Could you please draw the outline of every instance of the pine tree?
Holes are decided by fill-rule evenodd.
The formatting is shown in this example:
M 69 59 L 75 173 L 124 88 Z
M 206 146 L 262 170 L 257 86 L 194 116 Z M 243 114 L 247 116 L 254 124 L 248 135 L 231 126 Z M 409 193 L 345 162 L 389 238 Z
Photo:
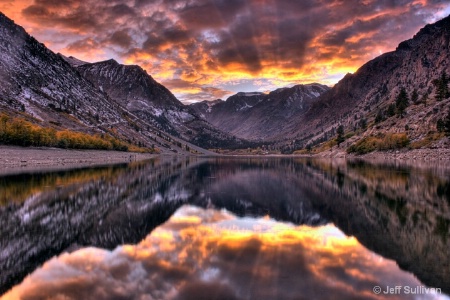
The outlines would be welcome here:
M 359 124 L 361 129 L 364 130 L 367 128 L 367 120 L 364 118 L 360 120 Z
M 435 79 L 433 82 L 436 88 L 436 95 L 435 97 L 437 101 L 441 101 L 449 97 L 450 95 L 448 84 L 450 80 L 448 76 L 445 71 L 443 71 L 439 79 Z
M 340 125 L 337 130 L 337 138 L 336 140 L 338 144 L 339 147 L 341 143 L 345 140 L 344 135 L 344 129 L 343 125 Z
M 379 110 L 375 118 L 375 123 L 378 123 L 384 120 L 384 116 L 382 111 L 380 110 Z
M 443 121 L 444 122 L 443 126 L 444 124 L 444 131 L 447 136 L 450 136 L 450 110 L 449 110 L 446 116 Z
M 396 99 L 396 104 L 397 114 L 401 117 L 403 117 L 406 109 L 408 105 L 409 99 L 408 101 L 408 96 L 406 92 L 405 88 L 401 88 L 399 94 Z
M 429 93 L 425 93 L 421 98 L 420 103 L 423 103 L 425 107 L 426 105 L 427 107 L 428 94 Z
M 419 99 L 419 95 L 417 89 L 414 89 L 411 96 L 411 100 L 413 104 L 417 104 L 417 103 Z
M 395 109 L 396 107 L 394 103 L 393 103 L 389 105 L 387 109 L 386 114 L 390 117 L 395 115 Z
M 444 132 L 445 130 L 445 123 L 443 119 L 438 119 L 437 122 L 436 127 L 438 132 Z

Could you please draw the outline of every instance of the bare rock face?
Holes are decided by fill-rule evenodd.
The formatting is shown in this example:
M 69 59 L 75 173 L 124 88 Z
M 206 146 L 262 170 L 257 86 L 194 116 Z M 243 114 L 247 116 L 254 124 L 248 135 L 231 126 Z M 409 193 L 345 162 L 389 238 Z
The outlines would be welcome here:
M 386 53 L 366 63 L 353 74 L 348 74 L 327 93 L 321 95 L 306 114 L 297 116 L 291 126 L 286 129 L 286 135 L 301 140 L 306 143 L 326 137 L 330 137 L 339 125 L 343 125 L 346 131 L 354 131 L 363 118 L 367 124 L 374 122 L 376 114 L 380 112 L 385 112 L 389 105 L 395 103 L 395 99 L 403 87 L 407 92 L 410 102 L 403 117 L 391 117 L 365 131 L 362 135 L 391 132 L 405 132 L 406 125 L 408 137 L 413 140 L 423 137 L 427 132 L 436 130 L 436 122 L 450 107 L 449 100 L 439 102 L 435 101 L 435 88 L 432 80 L 439 78 L 443 71 L 450 75 L 450 16 L 430 25 L 426 25 L 411 39 L 400 43 L 395 51 Z M 418 93 L 419 103 L 412 103 L 411 98 L 414 90 Z
M 113 130 L 118 138 L 148 146 L 154 145 L 163 151 L 170 151 L 172 146 L 164 139 L 158 137 L 158 129 L 150 126 L 141 120 L 131 120 L 130 113 L 108 97 L 108 96 L 80 74 L 70 63 L 79 66 L 87 63 L 71 57 L 67 58 L 59 54 L 55 54 L 28 34 L 22 28 L 0 13 L 0 110 L 14 116 L 19 114 L 30 121 L 45 127 L 52 127 L 59 130 L 69 129 L 75 131 L 94 133 L 104 133 Z M 147 132 L 142 132 L 144 127 Z
M 204 148 L 227 147 L 241 147 L 245 145 L 245 141 L 240 140 L 212 126 L 206 121 L 198 116 L 196 112 L 191 108 L 183 104 L 166 88 L 154 80 L 147 72 L 137 65 L 122 65 L 113 60 L 106 61 L 89 64 L 84 64 L 76 66 L 77 70 L 97 88 L 105 93 L 110 98 L 122 107 L 147 122 L 159 129 L 170 134 Z
M 169 90 L 154 80 L 147 72 L 137 65 L 122 65 L 112 59 L 106 61 L 89 64 L 85 64 L 77 66 L 77 70 L 87 79 L 93 83 L 98 88 L 108 94 L 111 98 L 116 100 L 130 111 L 135 111 L 149 109 L 154 109 L 154 113 L 157 114 L 159 109 L 172 109 L 176 108 L 181 110 L 183 106 Z
M 267 94 L 255 92 L 253 93 L 239 93 L 230 97 L 225 101 L 218 102 L 216 101 L 210 104 L 203 102 L 190 105 L 202 116 L 211 123 L 216 126 L 239 137 L 250 139 L 264 139 L 269 140 L 278 138 L 285 124 L 291 122 L 292 116 L 305 113 L 317 97 L 329 90 L 329 87 L 319 84 L 310 84 L 306 85 L 299 85 L 289 88 L 278 89 Z
M 25 32 L 25 30 L 0 13 L 0 78 L 2 83 L 0 87 L 0 105 L 7 110 L 13 110 L 25 112 L 38 119 L 47 121 L 52 120 L 63 123 L 68 127 L 90 126 L 99 122 L 118 122 L 121 118 L 113 104 L 108 101 L 104 94 L 95 88 L 86 80 L 61 57 L 52 52 Z M 81 124 L 63 116 L 69 114 L 75 117 Z
M 4 15 L 0 13 L 0 79 L 2 83 L 0 87 L 0 106 L 2 110 L 13 115 L 20 113 L 40 125 L 93 133 L 102 133 L 112 130 L 124 139 L 140 145 L 149 146 L 153 145 L 164 151 L 184 152 L 194 148 L 198 151 L 205 152 L 195 145 L 206 148 L 221 147 L 238 147 L 246 142 L 219 130 L 197 116 L 193 110 L 179 102 L 171 92 L 158 83 L 139 66 L 128 66 L 122 65 L 113 60 L 96 63 L 87 63 L 72 57 L 68 57 L 54 53 L 37 41 Z
M 353 132 L 354 138 L 345 145 L 350 144 L 363 136 L 390 133 L 406 133 L 411 141 L 421 140 L 430 132 L 436 131 L 436 121 L 442 119 L 450 108 L 450 100 L 436 101 L 436 89 L 433 81 L 439 78 L 443 72 L 450 75 L 450 16 L 421 29 L 412 39 L 400 43 L 396 50 L 382 55 L 364 64 L 353 74 L 348 74 L 331 89 L 318 84 L 302 85 L 274 91 L 267 95 L 256 93 L 239 93 L 231 97 L 226 101 L 208 103 L 203 102 L 190 105 L 202 116 L 216 126 L 239 137 L 258 140 L 284 148 L 288 144 L 290 149 L 303 148 L 309 144 L 317 144 L 335 137 L 337 128 L 342 124 L 346 132 Z M 395 100 L 401 89 L 405 89 L 410 100 L 409 104 L 403 116 L 385 116 L 389 105 L 395 104 Z M 382 121 L 375 124 L 375 118 L 379 112 L 385 115 Z M 418 96 L 415 103 L 410 99 L 415 91 Z

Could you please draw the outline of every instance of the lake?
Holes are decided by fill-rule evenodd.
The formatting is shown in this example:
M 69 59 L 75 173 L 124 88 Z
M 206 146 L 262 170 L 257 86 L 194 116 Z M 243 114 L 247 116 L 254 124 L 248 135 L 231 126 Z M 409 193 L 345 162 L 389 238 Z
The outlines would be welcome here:
M 55 171 L 16 172 L 0 176 L 0 288 L 1 299 L 270 299 L 450 299 L 450 169 L 439 164 L 423 163 L 408 164 L 298 158 L 230 158 L 162 157 L 149 161 L 118 165 Z

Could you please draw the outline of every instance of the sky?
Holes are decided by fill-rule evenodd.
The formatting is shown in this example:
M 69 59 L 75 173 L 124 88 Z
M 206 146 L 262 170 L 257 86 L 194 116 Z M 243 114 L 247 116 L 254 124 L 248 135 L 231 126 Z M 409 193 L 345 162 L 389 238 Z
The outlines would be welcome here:
M 0 0 L 0 10 L 53 51 L 89 62 L 95 62 L 112 58 L 123 64 L 136 64 L 141 66 L 153 77 L 168 88 L 184 103 L 223 98 L 241 91 L 247 92 L 256 91 L 265 92 L 283 87 L 314 82 L 330 85 L 337 83 L 346 73 L 353 73 L 364 63 L 388 51 L 393 51 L 400 42 L 410 38 L 426 24 L 434 22 L 450 14 L 450 0 L 221 0 Z

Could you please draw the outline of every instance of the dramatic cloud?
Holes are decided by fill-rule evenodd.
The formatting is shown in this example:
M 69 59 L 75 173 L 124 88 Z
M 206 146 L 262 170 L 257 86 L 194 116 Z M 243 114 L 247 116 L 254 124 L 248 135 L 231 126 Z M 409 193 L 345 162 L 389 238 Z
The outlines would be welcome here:
M 161 83 L 181 80 L 192 85 L 173 92 L 185 101 L 214 99 L 219 95 L 229 95 L 229 93 L 216 93 L 217 89 L 227 91 L 231 81 L 242 80 L 268 82 L 264 90 L 298 83 L 318 82 L 332 84 L 349 72 L 353 72 L 365 62 L 387 51 L 394 50 L 398 43 L 409 38 L 428 22 L 432 22 L 450 13 L 449 1 L 431 0 L 348 0 L 317 1 L 267 0 L 94 0 L 79 1 L 69 0 L 25 0 L 9 1 L 1 0 L 0 8 L 55 51 L 75 56 L 83 60 L 92 61 L 114 58 L 124 63 L 141 65 Z M 250 91 L 256 84 L 241 87 L 241 91 Z M 232 88 L 231 92 L 240 91 Z
M 52 259 L 8 293 L 2 299 L 54 299 L 222 299 L 331 299 L 379 299 L 372 291 L 374 286 L 417 286 L 421 284 L 412 275 L 401 271 L 395 262 L 384 259 L 372 253 L 359 244 L 355 238 L 346 236 L 332 225 L 316 228 L 296 227 L 266 219 L 237 218 L 225 211 L 205 210 L 185 205 L 168 222 L 151 233 L 146 239 L 136 246 L 122 246 L 111 252 L 93 248 L 87 248 Z M 400 299 L 405 295 L 390 295 L 390 299 Z

